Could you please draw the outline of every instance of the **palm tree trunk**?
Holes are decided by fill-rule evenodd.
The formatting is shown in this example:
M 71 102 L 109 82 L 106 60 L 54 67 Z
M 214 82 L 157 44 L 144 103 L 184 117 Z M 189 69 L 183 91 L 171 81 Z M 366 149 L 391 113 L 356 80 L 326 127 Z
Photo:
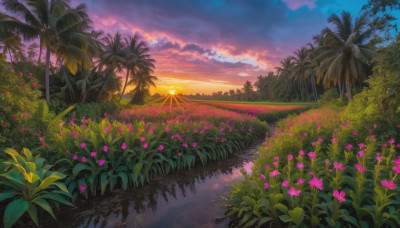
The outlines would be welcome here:
M 311 76 L 311 81 L 313 93 L 314 94 L 315 102 L 318 102 L 317 92 L 316 89 L 316 85 L 314 75 Z
M 300 92 L 302 100 L 303 102 L 304 100 L 304 99 L 302 87 L 301 83 L 299 83 L 300 88 Z
M 351 90 L 351 86 L 349 82 L 347 81 L 346 80 L 347 97 L 349 102 L 353 101 L 352 100 Z
M 46 49 L 46 57 L 45 74 L 45 80 L 46 96 L 46 100 L 49 105 L 50 102 L 50 88 L 49 75 L 50 59 L 50 49 L 48 46 Z
M 10 48 L 8 51 L 9 51 L 10 59 L 11 64 L 13 61 L 11 53 L 11 52 Z
M 124 94 L 127 84 L 129 77 L 129 69 L 127 69 L 127 71 L 125 83 L 122 91 L 121 94 L 119 101 L 121 101 L 122 98 Z

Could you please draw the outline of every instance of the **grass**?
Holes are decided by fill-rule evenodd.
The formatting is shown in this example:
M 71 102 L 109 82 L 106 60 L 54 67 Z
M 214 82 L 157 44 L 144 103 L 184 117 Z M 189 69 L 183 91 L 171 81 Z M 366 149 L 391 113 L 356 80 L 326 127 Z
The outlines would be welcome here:
M 203 102 L 211 102 L 222 103 L 241 104 L 262 105 L 269 105 L 282 106 L 293 105 L 304 106 L 317 107 L 317 104 L 313 102 L 279 102 L 261 101 L 252 102 L 246 101 L 234 101 L 216 100 L 194 100 L 192 101 Z

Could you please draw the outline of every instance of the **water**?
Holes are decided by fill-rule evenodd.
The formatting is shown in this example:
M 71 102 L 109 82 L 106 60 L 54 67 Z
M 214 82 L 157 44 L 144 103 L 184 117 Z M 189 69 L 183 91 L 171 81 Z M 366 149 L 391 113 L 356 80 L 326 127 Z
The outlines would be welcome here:
M 76 208 L 64 208 L 56 214 L 57 222 L 48 217 L 40 224 L 46 227 L 141 227 L 228 227 L 229 220 L 219 221 L 226 211 L 221 207 L 225 202 L 221 198 L 229 193 L 229 185 L 243 178 L 240 169 L 244 168 L 250 174 L 252 155 L 257 152 L 258 143 L 251 148 L 241 153 L 237 153 L 226 159 L 209 163 L 202 167 L 197 167 L 189 171 L 183 171 L 164 176 L 158 176 L 143 188 L 138 188 L 127 191 L 117 191 L 92 199 L 79 201 Z

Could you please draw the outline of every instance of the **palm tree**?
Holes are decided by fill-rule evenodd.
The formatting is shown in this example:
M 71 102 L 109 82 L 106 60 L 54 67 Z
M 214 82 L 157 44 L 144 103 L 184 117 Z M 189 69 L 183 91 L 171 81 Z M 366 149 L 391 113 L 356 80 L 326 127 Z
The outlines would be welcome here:
M 25 45 L 21 42 L 21 38 L 19 36 L 15 35 L 12 35 L 4 39 L 1 39 L 0 42 L 1 43 L 0 47 L 3 51 L 3 53 L 4 55 L 9 54 L 10 60 L 10 62 L 13 62 L 13 55 L 16 59 L 18 54 L 18 53 L 22 51 L 24 49 Z
M 46 100 L 50 103 L 50 96 L 49 73 L 51 52 L 56 54 L 58 60 L 62 59 L 64 63 L 73 74 L 77 73 L 78 65 L 89 65 L 84 63 L 91 61 L 88 51 L 88 41 L 90 38 L 86 32 L 90 29 L 92 23 L 87 14 L 87 10 L 85 4 L 80 4 L 75 9 L 68 5 L 69 1 L 65 0 L 3 0 L 4 7 L 9 11 L 24 19 L 24 21 L 9 17 L 2 21 L 6 28 L 18 34 L 23 36 L 25 40 L 31 40 L 39 38 L 39 46 L 40 50 L 38 62 L 40 60 L 43 46 L 46 50 L 45 78 L 46 82 Z
M 125 61 L 126 76 L 124 85 L 123 89 L 121 93 L 120 100 L 121 100 L 125 92 L 127 84 L 128 84 L 128 80 L 130 76 L 135 77 L 138 71 L 145 68 L 148 72 L 153 73 L 153 69 L 155 68 L 154 64 L 155 60 L 150 58 L 152 57 L 148 53 L 150 49 L 147 46 L 145 42 L 139 41 L 140 37 L 135 33 L 134 37 L 130 37 L 127 39 L 125 39 L 126 50 Z
M 137 104 L 141 105 L 144 104 L 144 99 L 147 93 L 148 94 L 149 94 L 149 90 L 151 86 L 156 87 L 155 81 L 159 79 L 155 76 L 149 75 L 150 71 L 145 69 L 140 69 L 135 76 L 129 82 L 129 84 L 133 84 L 137 86 L 135 88 L 132 92 L 133 96 L 130 102 L 132 104 Z
M 253 86 L 251 82 L 247 80 L 244 84 L 242 90 L 243 90 L 243 94 L 245 98 L 247 101 L 250 100 L 254 91 L 253 90 Z
M 340 17 L 335 14 L 328 18 L 328 22 L 329 22 L 336 26 L 334 31 L 329 28 L 325 28 L 323 32 L 326 36 L 324 46 L 318 48 L 319 57 L 321 60 L 321 65 L 318 70 L 317 75 L 318 81 L 323 80 L 324 87 L 329 87 L 331 84 L 338 85 L 341 95 L 346 87 L 346 89 L 348 100 L 352 101 L 351 89 L 352 85 L 357 82 L 361 82 L 365 80 L 367 76 L 368 65 L 375 54 L 364 42 L 373 34 L 374 30 L 371 24 L 367 13 L 360 15 L 354 22 L 349 12 L 343 11 Z
M 306 80 L 306 73 L 305 75 L 306 67 L 306 60 L 308 55 L 308 51 L 305 47 L 301 47 L 301 48 L 297 50 L 293 53 L 297 56 L 293 57 L 294 63 L 291 73 L 292 79 L 298 82 L 303 102 L 304 101 L 308 98 L 305 97 L 308 95 L 308 90 Z

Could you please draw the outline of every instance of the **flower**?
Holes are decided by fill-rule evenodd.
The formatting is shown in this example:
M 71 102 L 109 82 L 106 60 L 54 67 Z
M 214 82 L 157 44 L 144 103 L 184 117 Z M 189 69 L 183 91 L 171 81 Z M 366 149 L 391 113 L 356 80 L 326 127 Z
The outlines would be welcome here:
M 192 144 L 193 147 L 196 147 L 197 145 L 196 141 L 195 143 L 194 141 Z
M 285 179 L 282 183 L 282 187 L 289 187 L 289 182 L 286 180 Z
M 333 196 L 341 203 L 345 201 L 347 199 L 343 198 L 345 197 L 345 192 L 341 191 L 343 192 L 339 192 L 338 190 L 334 190 L 333 192 Z
M 67 149 L 66 154 L 70 154 L 70 153 Z
M 96 157 L 97 155 L 97 153 L 95 152 L 91 152 L 91 157 Z
M 140 137 L 140 141 L 142 142 L 145 141 L 145 137 Z
M 187 146 L 189 145 L 185 142 L 181 144 L 183 145 L 182 146 L 185 148 L 189 147 Z
M 35 89 L 37 87 L 37 83 L 32 83 L 32 85 Z
M 84 149 L 86 145 L 85 143 L 81 143 L 80 145 L 82 149 Z
M 164 130 L 168 133 L 169 130 L 167 126 L 164 128 L 166 129 Z
M 81 184 L 80 189 L 81 193 L 85 193 L 84 192 L 86 188 L 87 187 L 83 184 Z
M 280 174 L 278 170 L 274 170 L 268 174 L 272 177 L 274 177 Z
M 294 155 L 290 154 L 287 156 L 288 160 L 293 160 L 293 156 Z
M 98 164 L 100 165 L 98 166 L 102 166 L 105 162 L 105 160 L 99 160 Z
M 300 150 L 299 152 L 299 156 L 304 156 L 305 154 L 303 150 Z
M 302 169 L 304 168 L 304 165 L 303 164 L 298 162 L 296 165 L 297 165 L 297 168 Z
M 361 157 L 364 156 L 365 152 L 364 154 L 364 150 L 362 150 L 358 152 L 357 155 L 357 156 Z
M 334 162 L 334 169 L 345 170 L 346 169 L 342 163 Z
M 386 180 L 382 181 L 381 180 L 381 185 L 389 189 L 393 189 L 396 188 L 396 184 L 394 184 L 393 180 L 389 180 L 391 181 L 389 182 Z
M 399 174 L 400 172 L 400 167 L 393 167 L 392 169 L 394 170 L 396 174 Z
M 329 160 L 330 159 L 325 159 L 325 161 L 326 165 L 327 165 L 331 164 Z
M 180 156 L 178 157 L 182 156 L 182 153 L 177 154 Z
M 161 150 L 159 151 L 164 150 L 164 146 L 163 145 L 159 145 L 158 150 Z
M 269 165 L 265 165 L 265 169 L 269 169 L 271 167 Z
M 353 135 L 355 135 L 355 137 L 358 133 L 357 129 L 356 131 L 353 131 Z
M 76 156 L 75 154 L 73 157 L 74 160 L 77 160 L 78 158 L 77 154 Z
M 382 158 L 381 153 L 377 153 L 377 158 L 376 158 L 378 162 L 378 163 L 382 162 Z
M 305 179 L 299 178 L 296 183 L 298 185 L 302 185 L 304 183 Z
M 314 173 L 312 172 L 307 173 L 311 176 L 314 176 Z
M 361 143 L 357 145 L 361 148 L 364 148 L 365 147 L 364 143 Z
M 126 143 L 124 142 L 121 147 L 124 151 L 127 147 Z
M 367 170 L 366 168 L 358 164 L 353 165 L 355 166 L 357 170 L 361 172 L 361 173 Z
M 295 196 L 299 196 L 299 195 L 301 192 L 301 190 L 297 190 L 293 187 L 291 187 L 288 192 L 288 193 L 291 197 Z
M 84 164 L 87 160 L 84 155 L 81 159 L 81 160 Z
M 264 179 L 265 179 L 267 178 L 263 175 L 259 175 L 259 178 Z
M 323 181 L 322 179 L 318 179 L 318 178 L 314 176 L 309 182 L 310 188 L 313 187 L 314 187 L 321 190 L 323 189 L 323 185 L 322 181 Z
M 315 159 L 315 153 L 313 152 L 309 152 L 308 155 L 312 161 L 313 160 Z
M 393 144 L 395 142 L 394 138 L 392 138 L 386 142 L 390 143 L 388 144 Z
M 148 143 L 144 143 L 143 146 L 144 150 L 145 149 L 148 147 Z
M 266 182 L 264 183 L 265 189 L 268 189 L 269 188 L 269 184 L 270 183 Z
M 103 148 L 104 152 L 108 152 L 108 146 L 104 146 Z

